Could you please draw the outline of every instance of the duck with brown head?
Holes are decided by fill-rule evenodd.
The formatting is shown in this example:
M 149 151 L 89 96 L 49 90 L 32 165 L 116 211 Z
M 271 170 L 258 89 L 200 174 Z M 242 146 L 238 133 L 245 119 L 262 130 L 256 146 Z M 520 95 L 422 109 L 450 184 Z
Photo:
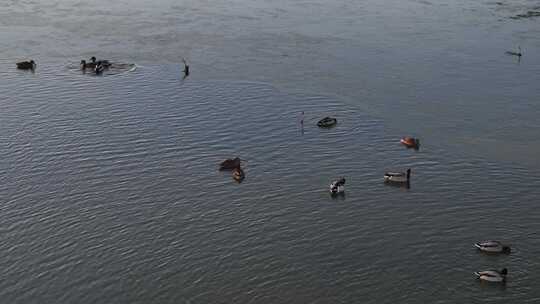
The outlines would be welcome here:
M 243 181 L 245 177 L 245 173 L 244 172 L 240 166 L 239 166 L 235 168 L 234 168 L 232 172 L 233 179 L 240 183 L 241 182 Z

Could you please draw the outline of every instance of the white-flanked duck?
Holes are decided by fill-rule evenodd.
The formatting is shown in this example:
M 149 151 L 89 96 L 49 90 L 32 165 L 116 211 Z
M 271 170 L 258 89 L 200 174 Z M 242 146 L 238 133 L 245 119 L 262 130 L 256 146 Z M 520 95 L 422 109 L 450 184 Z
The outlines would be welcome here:
M 331 194 L 335 194 L 344 193 L 345 188 L 344 187 L 345 182 L 345 178 L 341 178 L 338 180 L 333 181 L 330 185 L 330 192 Z
M 329 128 L 335 126 L 337 123 L 337 119 L 335 118 L 330 117 L 326 117 L 317 122 L 317 126 L 323 128 Z
M 506 281 L 506 277 L 508 272 L 506 268 L 504 268 L 500 271 L 493 270 L 481 271 L 473 273 L 480 279 L 480 280 L 488 282 L 494 282 L 498 283 Z
M 408 171 L 404 172 L 386 172 L 384 175 L 384 180 L 385 182 L 394 183 L 401 183 L 399 184 L 409 183 L 410 179 L 411 168 L 406 170 Z
M 26 61 L 18 62 L 16 63 L 17 69 L 28 70 L 34 70 L 36 66 L 36 63 L 32 60 L 28 61 Z
M 487 241 L 483 241 L 481 242 L 475 243 L 475 247 L 479 249 L 480 251 L 488 253 L 505 253 L 510 254 L 511 250 L 510 246 L 505 245 L 498 241 L 488 240 Z
M 404 137 L 400 139 L 400 143 L 404 145 L 408 148 L 413 148 L 416 150 L 418 150 L 420 146 L 420 142 L 418 138 L 408 137 Z

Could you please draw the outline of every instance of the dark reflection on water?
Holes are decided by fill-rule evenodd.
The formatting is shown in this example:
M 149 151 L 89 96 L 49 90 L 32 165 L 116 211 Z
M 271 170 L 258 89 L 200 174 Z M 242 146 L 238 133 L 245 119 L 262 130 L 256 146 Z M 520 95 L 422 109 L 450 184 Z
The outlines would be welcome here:
M 266 84 L 251 82 L 181 80 L 180 66 L 145 66 L 134 72 L 103 78 L 71 74 L 6 73 L 0 88 L 3 92 L 0 133 L 2 222 L 0 297 L 10 303 L 48 302 L 65 303 L 243 303 L 340 302 L 393 303 L 491 301 L 521 302 L 539 297 L 535 272 L 539 266 L 535 249 L 540 245 L 537 203 L 540 175 L 525 168 L 469 157 L 459 150 L 440 149 L 435 138 L 424 138 L 421 151 L 405 149 L 399 142 L 402 134 L 386 130 L 386 122 L 328 96 L 284 93 Z M 473 242 L 493 238 L 510 241 L 516 250 L 509 256 L 486 257 L 473 250 Z M 505 290 L 475 282 L 474 270 L 508 267 L 511 274 Z M 387 169 L 413 167 L 411 189 L 386 187 L 382 176 Z M 237 156 L 245 159 L 246 179 L 238 185 L 227 172 L 218 172 L 218 165 L 223 159 Z M 328 193 L 328 183 L 337 176 L 347 177 L 346 194 L 334 200 Z M 315 122 L 329 114 L 338 118 L 339 124 L 334 129 L 318 129 Z M 305 111 L 303 136 L 297 119 L 300 112 Z

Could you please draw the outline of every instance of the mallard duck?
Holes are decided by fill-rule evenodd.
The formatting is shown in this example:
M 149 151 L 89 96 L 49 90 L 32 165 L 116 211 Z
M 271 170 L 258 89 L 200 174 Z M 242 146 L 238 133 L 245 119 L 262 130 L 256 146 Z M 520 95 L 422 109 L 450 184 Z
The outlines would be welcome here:
M 411 148 L 418 149 L 420 145 L 420 143 L 419 139 L 411 137 L 403 137 L 400 141 L 400 143 L 404 145 L 408 148 Z
M 480 280 L 490 282 L 504 282 L 506 281 L 506 277 L 508 272 L 506 268 L 504 268 L 500 271 L 493 270 L 481 271 L 473 273 L 480 279 Z
M 333 181 L 330 185 L 330 193 L 333 194 L 343 193 L 344 191 L 345 178 L 341 178 L 338 180 Z
M 386 172 L 384 175 L 384 180 L 385 182 L 398 183 L 409 183 L 410 179 L 411 168 L 406 170 L 408 171 L 404 172 Z
M 37 65 L 36 64 L 33 60 L 29 60 L 31 61 L 24 61 L 16 63 L 16 65 L 18 69 L 27 70 L 34 70 Z
M 239 182 L 240 182 L 245 178 L 245 174 L 243 170 L 242 170 L 240 166 L 234 168 L 232 172 L 233 179 L 234 179 Z
M 233 159 L 227 159 L 220 164 L 220 170 L 231 170 L 240 166 L 240 162 L 241 162 L 240 158 L 237 157 Z
M 323 128 L 327 128 L 335 126 L 337 123 L 337 119 L 335 118 L 330 117 L 326 117 L 318 121 L 317 126 Z
M 484 241 L 476 243 L 475 242 L 475 247 L 479 249 L 481 251 L 488 253 L 508 253 L 512 252 L 510 246 L 504 245 L 500 242 L 499 241 L 487 240 L 488 241 Z

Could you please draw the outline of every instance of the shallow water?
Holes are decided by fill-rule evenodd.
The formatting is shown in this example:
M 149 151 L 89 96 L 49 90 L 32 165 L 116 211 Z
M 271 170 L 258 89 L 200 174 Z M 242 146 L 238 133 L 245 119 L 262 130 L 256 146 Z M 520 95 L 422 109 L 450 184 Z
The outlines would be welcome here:
M 142 1 L 119 1 L 106 9 L 101 2 L 13 1 L 0 14 L 1 82 L 0 143 L 0 253 L 0 298 L 9 303 L 349 303 L 424 303 L 491 302 L 534 303 L 540 299 L 537 250 L 540 244 L 537 200 L 539 192 L 538 131 L 539 19 L 515 20 L 509 18 L 534 7 L 531 1 L 463 3 L 376 1 L 326 3 L 315 1 L 219 1 L 148 4 Z M 75 67 L 79 59 L 93 56 L 138 65 L 134 71 L 96 77 L 81 74 Z M 473 242 L 494 237 L 511 242 L 515 251 L 509 256 L 486 256 L 474 251 Z M 471 273 L 480 269 L 509 267 L 509 280 L 505 287 L 479 284 Z M 237 185 L 228 172 L 217 171 L 219 162 L 238 155 L 245 160 L 246 180 Z M 411 189 L 385 185 L 381 178 L 385 170 L 404 170 L 411 167 Z M 330 180 L 346 176 L 346 196 L 333 199 L 326 193 Z M 401 135 L 419 135 L 422 145 L 420 151 L 408 150 L 398 144 Z M 36 73 L 15 70 L 13 62 L 28 56 L 38 60 Z M 334 114 L 339 125 L 326 131 L 315 126 L 318 118 Z M 519 45 L 525 50 L 521 62 L 503 53 Z M 193 74 L 182 80 L 181 56 L 189 59 Z M 299 112 L 305 111 L 304 128 L 299 123 Z

